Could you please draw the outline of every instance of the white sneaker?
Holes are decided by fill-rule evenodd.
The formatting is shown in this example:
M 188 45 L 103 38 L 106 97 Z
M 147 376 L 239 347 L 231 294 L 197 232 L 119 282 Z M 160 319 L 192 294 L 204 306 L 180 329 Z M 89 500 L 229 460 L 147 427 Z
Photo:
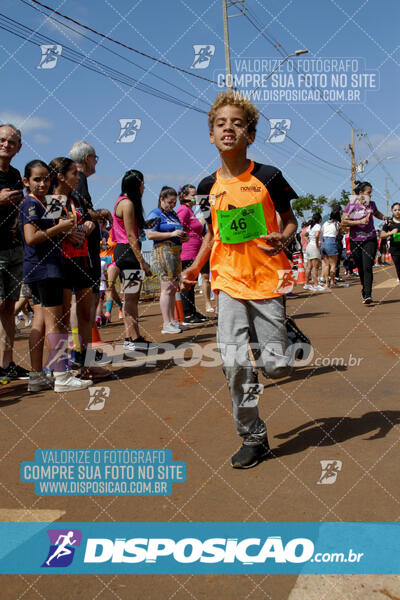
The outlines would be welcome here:
M 93 385 L 93 381 L 91 380 L 80 379 L 71 375 L 71 373 L 67 371 L 68 372 L 63 372 L 55 373 L 55 377 L 54 392 L 62 392 L 77 391 L 85 389 Z
M 304 284 L 303 289 L 308 290 L 312 290 L 313 288 L 313 286 L 309 284 Z
M 175 320 L 171 322 L 181 330 L 184 331 L 188 329 L 189 328 L 178 321 L 176 320 Z
M 320 285 L 316 285 L 315 287 L 314 285 L 312 289 L 316 291 L 323 291 L 327 289 L 325 286 Z
M 164 322 L 163 327 L 161 331 L 162 334 L 178 334 L 182 333 L 182 330 L 176 323 L 172 321 L 173 322 L 165 323 Z
M 36 392 L 53 389 L 53 383 L 52 379 L 48 378 L 43 372 L 38 373 L 36 372 L 29 372 L 28 392 Z

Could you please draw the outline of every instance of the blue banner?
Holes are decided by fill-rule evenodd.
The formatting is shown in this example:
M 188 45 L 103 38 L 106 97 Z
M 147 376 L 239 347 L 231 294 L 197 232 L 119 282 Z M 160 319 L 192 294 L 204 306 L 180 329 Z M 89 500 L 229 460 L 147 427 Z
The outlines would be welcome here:
M 0 574 L 256 574 L 400 574 L 400 523 L 151 523 L 77 523 L 0 523 Z

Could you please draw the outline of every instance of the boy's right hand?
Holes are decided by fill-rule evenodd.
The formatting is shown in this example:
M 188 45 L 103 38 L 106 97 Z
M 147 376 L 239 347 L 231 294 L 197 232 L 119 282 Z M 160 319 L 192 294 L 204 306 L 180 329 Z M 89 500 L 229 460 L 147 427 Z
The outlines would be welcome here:
M 189 290 L 192 286 L 196 284 L 199 274 L 199 272 L 191 266 L 190 266 L 182 272 L 180 278 L 183 290 Z

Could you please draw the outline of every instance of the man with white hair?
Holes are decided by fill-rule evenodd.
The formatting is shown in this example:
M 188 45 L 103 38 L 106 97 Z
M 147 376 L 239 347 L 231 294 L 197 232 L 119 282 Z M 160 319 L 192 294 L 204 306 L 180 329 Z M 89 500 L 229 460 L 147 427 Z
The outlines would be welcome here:
M 93 295 L 91 313 L 91 325 L 94 325 L 99 297 L 99 289 L 101 273 L 100 248 L 100 244 L 101 236 L 100 232 L 99 221 L 106 219 L 111 225 L 112 219 L 111 212 L 106 209 L 95 210 L 88 187 L 87 178 L 96 173 L 96 165 L 98 161 L 98 157 L 92 145 L 85 141 L 77 141 L 71 147 L 69 153 L 70 158 L 77 164 L 79 175 L 79 181 L 78 186 L 74 193 L 77 197 L 84 214 L 84 220 L 92 220 L 95 225 L 94 229 L 87 238 L 89 254 L 92 266 L 90 273 L 92 284 Z M 74 362 L 79 363 L 80 357 L 79 352 L 74 354 L 79 358 Z
M 23 197 L 23 185 L 19 171 L 11 166 L 11 161 L 21 148 L 21 132 L 12 124 L 2 124 L 0 128 L 0 361 L 0 377 L 8 377 L 12 379 L 29 379 L 29 371 L 13 363 L 13 351 L 15 332 L 15 321 L 14 316 L 15 304 L 18 300 L 21 285 L 24 253 L 18 225 L 19 207 Z

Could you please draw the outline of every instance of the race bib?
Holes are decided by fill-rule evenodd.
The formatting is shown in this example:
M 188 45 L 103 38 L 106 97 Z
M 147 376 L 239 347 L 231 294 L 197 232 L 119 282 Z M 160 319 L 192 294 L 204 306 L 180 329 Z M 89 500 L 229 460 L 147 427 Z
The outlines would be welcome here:
M 232 244 L 246 242 L 267 234 L 267 230 L 262 203 L 255 203 L 246 207 L 232 209 L 227 211 L 221 210 L 216 210 L 220 238 L 223 243 Z

